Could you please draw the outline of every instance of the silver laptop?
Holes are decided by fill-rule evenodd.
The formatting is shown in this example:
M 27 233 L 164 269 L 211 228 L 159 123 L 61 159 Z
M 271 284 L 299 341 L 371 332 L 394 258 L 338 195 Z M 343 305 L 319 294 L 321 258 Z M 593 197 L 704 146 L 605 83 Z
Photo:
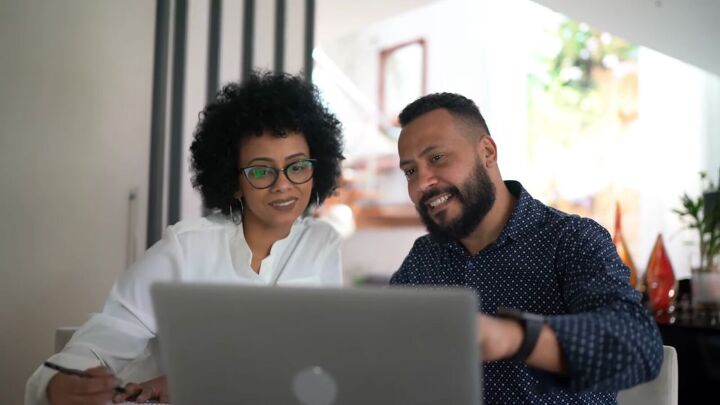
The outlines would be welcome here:
M 476 297 L 471 291 L 397 288 L 357 289 L 274 288 L 199 284 L 157 284 L 152 288 L 162 359 L 168 377 L 172 405 L 275 404 L 325 405 L 380 404 L 479 404 L 481 400 L 480 361 L 475 335 Z

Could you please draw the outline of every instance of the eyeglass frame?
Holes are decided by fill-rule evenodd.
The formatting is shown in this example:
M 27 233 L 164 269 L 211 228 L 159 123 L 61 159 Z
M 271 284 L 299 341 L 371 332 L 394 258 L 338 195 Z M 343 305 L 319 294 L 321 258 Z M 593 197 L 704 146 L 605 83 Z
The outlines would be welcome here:
M 273 186 L 277 181 L 280 176 L 280 171 L 284 174 L 287 180 L 291 183 L 295 185 L 305 184 L 306 183 L 313 179 L 315 167 L 316 167 L 317 159 L 307 158 L 309 159 L 304 159 L 298 160 L 288 164 L 283 168 L 276 167 L 267 165 L 255 165 L 239 168 L 238 171 L 244 176 L 247 181 L 253 188 L 261 190 L 269 188 Z M 276 174 L 274 179 L 268 186 L 264 187 L 258 187 L 254 185 L 248 176 L 247 171 L 254 168 L 259 168 L 257 167 L 267 168 L 275 170 Z M 311 162 L 312 173 L 310 177 L 306 180 L 301 182 L 296 182 L 291 179 L 287 174 L 287 169 L 291 166 L 300 162 Z

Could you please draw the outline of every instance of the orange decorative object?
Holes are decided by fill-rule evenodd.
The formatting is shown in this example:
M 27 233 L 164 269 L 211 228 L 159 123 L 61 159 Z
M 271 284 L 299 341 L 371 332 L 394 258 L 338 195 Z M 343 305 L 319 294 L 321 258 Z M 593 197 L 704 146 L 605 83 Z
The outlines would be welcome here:
M 657 316 L 669 313 L 674 309 L 674 302 L 676 293 L 675 288 L 676 281 L 671 263 L 664 246 L 662 236 L 659 234 L 651 254 L 646 273 L 647 291 L 651 307 Z
M 616 247 L 619 256 L 623 262 L 630 270 L 630 285 L 634 288 L 639 288 L 638 284 L 637 271 L 621 231 L 621 210 L 619 202 L 616 204 L 615 227 L 613 241 Z

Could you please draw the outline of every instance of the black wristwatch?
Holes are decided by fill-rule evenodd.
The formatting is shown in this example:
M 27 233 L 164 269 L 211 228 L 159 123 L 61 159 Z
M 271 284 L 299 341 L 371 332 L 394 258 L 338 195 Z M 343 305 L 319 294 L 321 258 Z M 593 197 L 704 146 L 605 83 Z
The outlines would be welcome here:
M 515 309 L 500 307 L 496 314 L 498 317 L 515 320 L 519 322 L 523 330 L 523 339 L 517 352 L 512 356 L 507 359 L 513 361 L 523 362 L 529 357 L 536 345 L 543 325 L 545 324 L 545 318 L 540 315 L 520 311 Z

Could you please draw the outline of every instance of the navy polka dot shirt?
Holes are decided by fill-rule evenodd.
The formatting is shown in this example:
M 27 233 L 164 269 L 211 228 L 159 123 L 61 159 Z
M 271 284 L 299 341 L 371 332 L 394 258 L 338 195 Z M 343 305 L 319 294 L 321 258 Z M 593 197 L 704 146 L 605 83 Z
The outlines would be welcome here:
M 524 364 L 507 361 L 483 363 L 485 404 L 616 404 L 616 391 L 653 379 L 659 372 L 663 356 L 661 339 L 654 321 L 640 303 L 641 296 L 629 286 L 629 270 L 621 261 L 607 231 L 593 220 L 563 213 L 547 206 L 532 198 L 518 182 L 506 181 L 507 188 L 519 200 L 498 239 L 475 255 L 469 255 L 461 244 L 441 242 L 427 235 L 418 239 L 399 270 L 392 277 L 391 284 L 471 287 L 477 292 L 482 312 L 493 315 L 500 306 L 546 315 L 548 324 L 556 333 L 567 362 L 568 375 L 562 377 L 531 368 Z

